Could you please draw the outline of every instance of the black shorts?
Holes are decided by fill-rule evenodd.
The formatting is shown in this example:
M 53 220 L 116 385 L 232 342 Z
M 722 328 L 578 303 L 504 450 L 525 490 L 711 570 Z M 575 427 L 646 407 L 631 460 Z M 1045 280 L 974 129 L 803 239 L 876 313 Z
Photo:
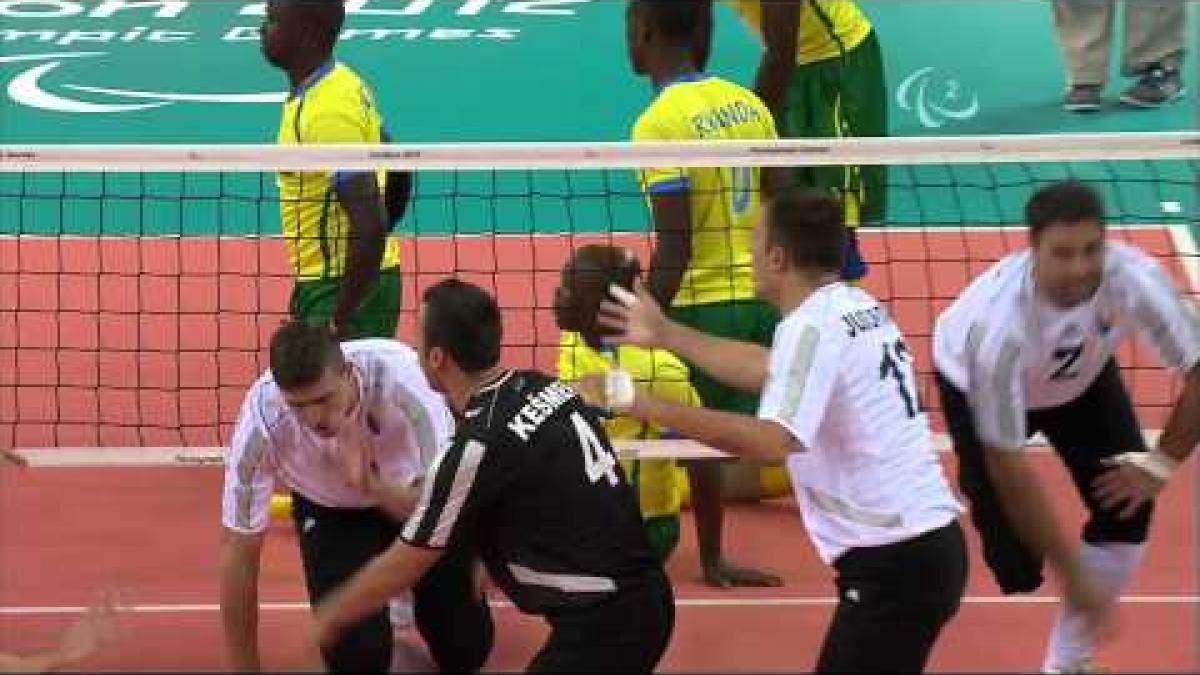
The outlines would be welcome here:
M 528 665 L 527 672 L 602 672 L 615 673 L 636 672 L 649 673 L 655 669 L 666 650 L 674 627 L 674 596 L 666 575 L 656 571 L 648 576 L 646 583 L 621 592 L 609 600 L 585 608 L 561 611 L 547 617 L 551 632 L 544 646 Z
M 1089 543 L 1142 543 L 1146 538 L 1152 513 L 1152 504 L 1144 505 L 1129 519 L 1120 519 L 1118 509 L 1103 509 L 1094 496 L 1092 483 L 1105 469 L 1103 459 L 1120 453 L 1147 450 L 1129 395 L 1121 380 L 1115 359 L 1108 362 L 1092 384 L 1075 400 L 1062 406 L 1027 411 L 1028 433 L 1043 432 L 1068 469 L 1078 492 L 1090 514 L 1082 532 L 1082 539 Z M 972 521 L 980 536 L 985 559 L 998 584 L 1005 593 L 1031 592 L 1041 586 L 1043 559 L 1021 541 L 1009 521 L 987 475 L 983 444 L 976 432 L 973 415 L 966 396 L 939 373 L 935 373 L 943 410 L 958 462 L 958 484 L 969 502 Z
M 413 589 L 414 615 L 417 627 L 434 661 L 443 672 L 472 672 L 481 668 L 492 649 L 493 625 L 487 601 L 477 590 L 475 582 L 475 559 L 470 550 L 461 546 L 450 547 Z M 379 509 L 331 508 L 316 504 L 298 493 L 293 493 L 293 514 L 310 601 L 315 604 L 392 544 L 403 526 Z M 334 645 L 322 651 L 323 658 L 330 672 L 388 672 L 391 666 L 394 637 L 388 611 L 384 608 L 348 628 Z
M 851 549 L 834 562 L 839 601 L 819 655 L 816 673 L 917 673 L 923 670 L 940 631 L 957 612 L 965 589 L 968 566 L 967 550 L 961 527 L 956 519 L 950 524 L 905 541 L 883 546 Z

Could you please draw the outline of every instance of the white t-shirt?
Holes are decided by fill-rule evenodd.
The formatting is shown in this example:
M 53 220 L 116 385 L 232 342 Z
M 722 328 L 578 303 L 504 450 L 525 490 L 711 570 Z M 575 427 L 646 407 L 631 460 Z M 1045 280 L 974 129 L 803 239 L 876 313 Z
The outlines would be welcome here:
M 788 457 L 787 466 L 803 519 L 822 559 L 829 564 L 849 548 L 884 545 L 904 541 L 947 524 L 963 511 L 950 488 L 934 449 L 928 422 L 919 402 L 912 356 L 888 311 L 866 291 L 839 282 L 819 288 L 777 326 L 772 346 L 768 378 L 760 403 L 759 417 L 780 423 L 797 439 L 797 450 Z
M 324 439 L 307 428 L 285 403 L 268 370 L 254 383 L 245 398 L 228 455 L 223 493 L 222 522 L 225 527 L 243 533 L 263 532 L 269 524 L 269 502 L 277 481 L 323 506 L 361 508 L 378 505 L 371 496 L 351 486 L 337 456 L 340 439 Z M 367 439 L 383 479 L 404 482 L 424 473 L 452 437 L 454 420 L 441 395 L 432 390 L 419 366 L 416 353 L 405 344 L 385 339 L 367 339 L 342 343 L 343 352 L 354 369 L 362 398 L 358 408 L 356 429 L 344 429 L 343 438 L 357 436 Z
M 1065 405 L 1082 395 L 1095 380 L 1127 334 L 1142 334 L 1167 367 L 1186 372 L 1200 363 L 1200 319 L 1157 262 L 1139 249 L 1117 241 L 1108 241 L 1102 283 L 1091 299 L 1065 310 L 1045 302 L 1033 287 L 1031 250 L 1010 254 L 974 280 L 937 319 L 934 331 L 933 352 L 935 367 L 949 382 L 968 396 L 980 439 L 996 449 L 1022 450 L 1028 439 L 1026 411 Z

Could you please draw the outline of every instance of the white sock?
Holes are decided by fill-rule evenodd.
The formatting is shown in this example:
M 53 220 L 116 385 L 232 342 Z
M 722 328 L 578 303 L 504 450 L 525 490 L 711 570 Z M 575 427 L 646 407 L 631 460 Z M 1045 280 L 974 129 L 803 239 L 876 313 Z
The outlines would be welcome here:
M 1094 545 L 1082 542 L 1080 552 L 1081 566 L 1107 598 L 1114 599 L 1118 597 L 1139 565 L 1145 550 L 1145 544 L 1108 543 L 1101 545 Z M 1049 640 L 1043 664 L 1043 672 L 1059 672 L 1075 668 L 1093 655 L 1094 637 L 1089 632 L 1082 614 L 1068 607 L 1064 603 L 1059 609 Z

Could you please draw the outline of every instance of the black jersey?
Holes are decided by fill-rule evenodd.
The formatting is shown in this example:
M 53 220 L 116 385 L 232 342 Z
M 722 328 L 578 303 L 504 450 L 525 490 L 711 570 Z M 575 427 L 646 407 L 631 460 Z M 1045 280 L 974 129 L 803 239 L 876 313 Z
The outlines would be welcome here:
M 459 537 L 466 537 L 479 551 L 493 579 L 522 611 L 539 614 L 592 604 L 662 575 L 662 568 L 650 548 L 635 493 L 626 480 L 616 453 L 597 418 L 570 386 L 537 371 L 509 371 L 470 397 L 451 446 L 435 460 L 416 508 L 403 529 L 402 539 L 415 546 L 438 548 Z

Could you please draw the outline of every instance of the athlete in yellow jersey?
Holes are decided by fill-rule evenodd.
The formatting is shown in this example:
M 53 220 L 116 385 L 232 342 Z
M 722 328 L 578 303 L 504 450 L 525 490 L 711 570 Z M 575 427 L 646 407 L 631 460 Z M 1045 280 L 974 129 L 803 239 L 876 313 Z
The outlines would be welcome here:
M 681 169 L 665 167 L 642 171 L 639 178 L 650 203 L 656 238 L 647 284 L 661 304 L 673 306 L 673 316 L 681 322 L 712 334 L 769 344 L 778 316 L 772 308 L 755 298 L 749 239 L 759 212 L 763 172 L 756 167 Z M 631 0 L 627 15 L 627 35 L 631 64 L 635 73 L 649 77 L 658 93 L 633 127 L 633 141 L 763 140 L 776 138 L 774 121 L 768 108 L 751 92 L 730 82 L 699 72 L 698 59 L 706 58 L 711 34 L 712 5 L 702 2 L 679 2 L 675 0 Z M 731 565 L 721 556 L 722 504 L 722 472 L 741 469 L 742 483 L 753 482 L 753 496 L 757 496 L 759 480 L 757 466 L 725 467 L 711 463 L 697 463 L 689 469 L 701 559 L 706 581 L 714 586 L 782 584 L 779 577 Z M 693 368 L 690 379 L 706 407 L 752 413 L 757 409 L 757 397 L 727 388 Z
M 294 317 L 332 325 L 341 338 L 395 337 L 401 297 L 398 243 L 388 238 L 390 226 L 383 204 L 387 173 L 382 172 L 329 170 L 279 173 L 281 227 L 297 278 L 289 308 Z M 332 51 L 344 20 L 342 0 L 270 0 L 261 34 L 264 58 L 288 74 L 292 90 L 283 107 L 277 142 L 284 145 L 332 143 L 380 143 L 387 140 L 373 91 L 350 68 L 334 60 Z
M 565 382 L 574 382 L 591 373 L 606 372 L 615 366 L 629 373 L 642 387 L 681 405 L 700 405 L 699 397 L 689 382 L 689 369 L 670 352 L 627 346 L 606 349 L 596 328 L 596 315 L 610 284 L 616 283 L 628 288 L 640 273 L 639 261 L 627 249 L 601 245 L 588 245 L 576 249 L 562 269 L 554 303 L 557 325 L 562 331 L 558 363 L 558 377 Z M 683 476 L 673 459 L 623 461 L 626 474 L 639 493 L 641 509 L 652 545 L 663 563 L 669 558 L 679 541 L 679 518 Z M 604 423 L 611 439 L 661 439 L 664 430 L 626 416 L 617 416 Z
M 887 136 L 887 94 L 880 46 L 871 22 L 853 0 L 726 0 L 761 39 L 764 48 L 756 79 L 755 90 L 773 112 L 782 136 L 795 138 L 870 137 Z M 886 167 L 880 166 L 807 167 L 796 170 L 796 182 L 807 186 L 828 188 L 841 196 L 848 226 L 884 223 L 886 215 Z M 853 231 L 849 240 L 842 272 L 844 279 L 858 280 L 868 272 Z

